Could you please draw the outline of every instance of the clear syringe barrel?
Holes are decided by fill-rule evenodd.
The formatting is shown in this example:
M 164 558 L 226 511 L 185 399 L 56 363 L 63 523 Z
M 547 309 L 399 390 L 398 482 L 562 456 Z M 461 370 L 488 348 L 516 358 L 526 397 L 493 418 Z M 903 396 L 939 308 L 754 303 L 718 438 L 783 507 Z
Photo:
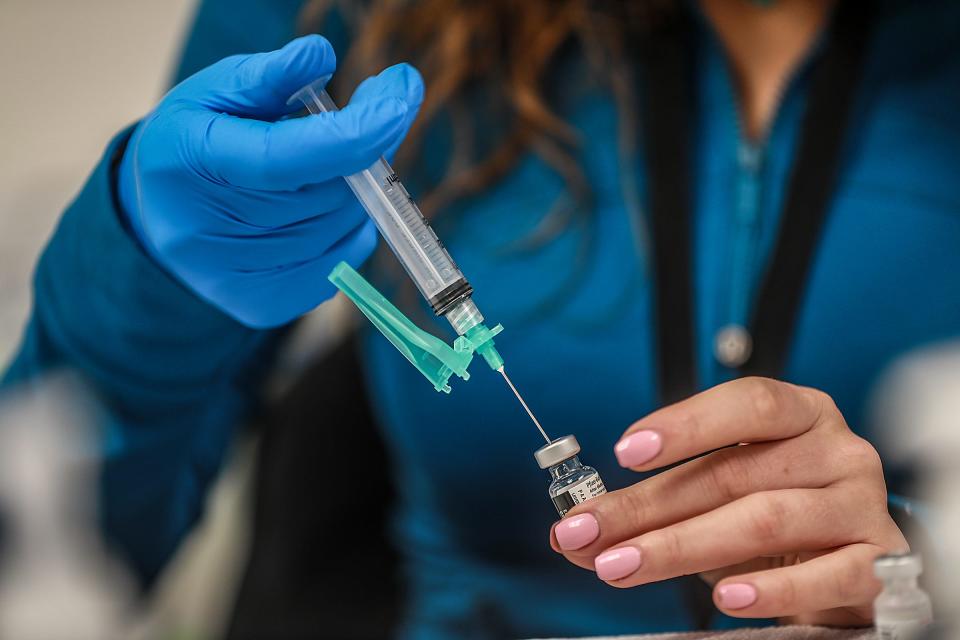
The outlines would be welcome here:
M 483 321 L 470 299 L 472 288 L 414 202 L 387 161 L 382 157 L 369 168 L 344 178 L 378 228 L 380 232 L 424 297 L 430 304 L 437 315 L 446 315 L 459 334 L 466 330 L 460 316 L 471 316 L 465 319 L 470 326 Z M 323 77 L 303 88 L 290 97 L 289 104 L 300 102 L 313 114 L 336 111 L 337 107 L 324 88 L 329 77 Z

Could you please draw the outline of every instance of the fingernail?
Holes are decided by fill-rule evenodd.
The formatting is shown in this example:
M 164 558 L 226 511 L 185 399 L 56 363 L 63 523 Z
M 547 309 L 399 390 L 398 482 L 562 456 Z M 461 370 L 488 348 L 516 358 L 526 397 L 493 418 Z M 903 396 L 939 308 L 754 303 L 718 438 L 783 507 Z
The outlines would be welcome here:
M 606 581 L 616 580 L 627 576 L 635 572 L 641 566 L 641 554 L 638 548 L 632 547 L 624 547 L 605 552 L 595 559 L 595 570 L 600 579 Z
M 554 531 L 559 545 L 562 549 L 568 551 L 582 548 L 597 539 L 600 532 L 599 525 L 595 517 L 590 514 L 582 514 L 563 520 L 557 524 Z
M 757 592 L 755 587 L 749 584 L 741 583 L 723 585 L 718 588 L 718 594 L 720 605 L 724 608 L 733 610 L 745 608 L 753 604 L 757 598 Z
M 662 439 L 657 432 L 649 430 L 642 430 L 634 433 L 620 440 L 615 446 L 615 454 L 620 465 L 624 467 L 632 467 L 641 465 L 651 460 L 662 450 Z

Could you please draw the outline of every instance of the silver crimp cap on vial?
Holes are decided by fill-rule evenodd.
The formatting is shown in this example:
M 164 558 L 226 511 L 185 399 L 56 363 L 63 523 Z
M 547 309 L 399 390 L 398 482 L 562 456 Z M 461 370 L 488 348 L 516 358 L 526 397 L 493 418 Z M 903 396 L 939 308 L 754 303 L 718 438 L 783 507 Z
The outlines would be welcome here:
M 549 444 L 542 447 L 535 452 L 534 456 L 540 468 L 547 469 L 577 455 L 580 451 L 580 446 L 574 435 L 566 435 L 554 440 Z

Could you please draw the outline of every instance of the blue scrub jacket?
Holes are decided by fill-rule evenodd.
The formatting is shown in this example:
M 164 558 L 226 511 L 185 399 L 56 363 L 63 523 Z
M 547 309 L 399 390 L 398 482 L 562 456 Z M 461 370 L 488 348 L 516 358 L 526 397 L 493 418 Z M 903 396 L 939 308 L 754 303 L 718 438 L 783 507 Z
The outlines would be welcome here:
M 202 301 L 149 260 L 119 223 L 112 168 L 128 132 L 120 133 L 73 203 L 67 208 L 35 271 L 35 306 L 4 385 L 26 381 L 51 368 L 76 369 L 95 389 L 105 411 L 103 515 L 105 529 L 147 583 L 155 576 L 202 513 L 206 494 L 235 432 L 251 410 L 264 374 L 285 332 L 249 330 Z M 886 366 L 912 349 L 960 336 L 960 56 L 956 55 L 960 2 L 884 2 L 854 112 L 837 187 L 807 285 L 783 378 L 831 393 L 853 429 L 885 449 L 864 407 Z M 399 502 L 394 538 L 405 556 L 411 592 L 405 634 L 425 638 L 484 636 L 490 624 L 515 636 L 612 634 L 686 628 L 690 625 L 675 581 L 627 590 L 612 589 L 552 553 L 546 537 L 555 513 L 545 493 L 548 479 L 531 458 L 538 437 L 497 375 L 479 368 L 449 396 L 438 394 L 378 333 L 366 331 L 362 356 L 374 409 L 395 462 Z M 525 157 L 505 179 L 449 212 L 440 234 L 476 289 L 475 299 L 488 318 L 507 327 L 497 342 L 513 377 L 550 433 L 578 435 L 585 462 L 598 468 L 611 489 L 638 480 L 616 465 L 612 447 L 627 425 L 656 408 L 649 252 L 643 204 L 647 179 L 640 158 L 619 158 L 616 110 L 610 96 L 584 73 L 563 92 L 558 109 L 582 134 L 578 157 L 595 193 L 592 215 L 542 246 L 515 252 L 503 247 L 532 231 L 564 192 L 564 182 L 536 157 Z M 713 358 L 713 334 L 724 325 L 746 321 L 759 278 L 768 262 L 807 89 L 808 64 L 786 85 L 774 124 L 762 145 L 749 145 L 740 134 L 733 79 L 717 39 L 701 24 L 698 119 L 695 126 L 694 281 L 699 385 L 707 388 L 735 375 Z M 178 74 L 181 78 L 227 54 L 274 49 L 295 35 L 299 0 L 207 0 L 201 4 Z M 442 163 L 442 137 L 423 151 L 424 162 Z M 329 452 L 357 458 L 356 482 L 364 477 L 362 452 Z

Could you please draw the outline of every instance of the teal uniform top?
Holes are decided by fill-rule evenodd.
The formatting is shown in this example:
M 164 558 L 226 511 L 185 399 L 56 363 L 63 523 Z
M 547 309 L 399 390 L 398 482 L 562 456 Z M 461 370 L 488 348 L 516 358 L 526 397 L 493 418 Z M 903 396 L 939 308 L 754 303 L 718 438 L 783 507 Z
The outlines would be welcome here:
M 251 331 L 199 299 L 150 261 L 119 223 L 113 171 L 127 131 L 115 139 L 51 237 L 35 272 L 35 304 L 20 349 L 3 380 L 9 386 L 62 366 L 76 370 L 91 384 L 104 408 L 102 509 L 105 529 L 146 582 L 154 578 L 201 514 L 205 498 L 233 435 L 251 410 L 257 390 L 285 331 Z M 955 34 L 960 32 L 960 3 L 886 2 L 873 34 L 835 191 L 812 264 L 783 378 L 831 393 L 853 429 L 885 450 L 866 410 L 872 389 L 888 364 L 913 349 L 960 336 L 960 57 L 955 55 Z M 395 462 L 399 502 L 393 536 L 403 555 L 410 587 L 404 634 L 419 638 L 570 636 L 679 630 L 691 626 L 676 580 L 627 590 L 613 589 L 550 551 L 546 533 L 556 514 L 546 494 L 548 479 L 531 458 L 539 439 L 498 375 L 479 368 L 449 396 L 437 393 L 380 335 L 368 329 L 363 338 L 363 365 L 376 416 Z M 437 229 L 476 290 L 474 298 L 489 320 L 507 327 L 497 342 L 512 377 L 551 434 L 577 434 L 585 461 L 599 470 L 609 488 L 628 486 L 639 477 L 617 467 L 612 447 L 627 425 L 657 407 L 649 236 L 645 209 L 646 175 L 642 161 L 620 162 L 616 111 L 611 95 L 585 81 L 561 96 L 560 111 L 582 134 L 577 157 L 593 190 L 594 206 L 584 224 L 571 224 L 552 241 L 520 252 L 503 248 L 532 231 L 564 191 L 564 182 L 534 155 L 525 156 L 505 179 L 445 213 Z M 696 81 L 699 101 L 694 129 L 693 280 L 698 385 L 704 389 L 736 375 L 714 357 L 714 335 L 725 325 L 745 323 L 770 255 L 808 88 L 808 63 L 786 85 L 772 126 L 762 143 L 752 144 L 741 135 L 733 78 L 717 38 L 701 23 Z M 276 48 L 294 36 L 299 1 L 207 0 L 201 5 L 180 66 L 180 78 L 228 54 Z M 442 140 L 422 150 L 425 163 L 443 160 Z

